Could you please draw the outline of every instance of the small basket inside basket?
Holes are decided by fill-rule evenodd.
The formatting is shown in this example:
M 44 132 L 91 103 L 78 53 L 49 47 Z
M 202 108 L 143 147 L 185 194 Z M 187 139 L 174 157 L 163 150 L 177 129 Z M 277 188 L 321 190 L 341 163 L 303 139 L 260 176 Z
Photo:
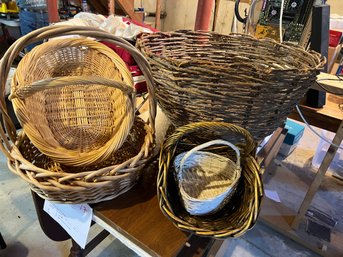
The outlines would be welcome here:
M 8 159 L 9 169 L 28 183 L 33 191 L 43 198 L 52 201 L 66 203 L 94 203 L 112 199 L 130 189 L 137 181 L 144 167 L 154 155 L 156 105 L 152 78 L 148 63 L 136 48 L 126 41 L 99 29 L 80 26 L 56 26 L 36 30 L 22 37 L 12 44 L 0 61 L 0 87 L 3 93 L 9 70 L 15 58 L 26 45 L 58 36 L 82 36 L 77 39 L 52 40 L 47 43 L 57 43 L 56 48 L 48 48 L 53 52 L 68 59 L 68 51 L 77 57 L 79 53 L 90 58 L 81 59 L 88 63 L 78 69 L 79 59 L 73 59 L 69 66 L 52 60 L 52 64 L 60 64 L 59 70 L 55 70 L 40 63 L 38 58 L 36 70 L 42 72 L 29 73 L 28 66 L 33 65 L 28 58 L 24 58 L 31 64 L 23 64 L 22 69 L 18 69 L 12 89 L 12 100 L 24 126 L 23 130 L 17 131 L 5 105 L 0 105 L 0 110 L 3 120 L 3 126 L 0 126 L 1 149 Z M 96 38 L 121 47 L 131 54 L 142 71 L 147 82 L 148 96 L 147 120 L 139 119 L 135 106 L 135 92 L 131 84 L 132 77 L 122 80 L 122 74 L 109 59 L 107 54 L 101 55 L 102 50 L 112 55 L 113 51 L 97 42 L 86 40 L 86 38 Z M 52 140 L 43 133 L 35 137 L 35 132 L 47 132 L 40 129 L 42 124 L 48 127 L 58 124 L 66 127 L 74 125 L 67 122 L 68 118 L 80 121 L 71 132 L 80 131 L 74 134 L 75 140 L 89 145 L 89 161 L 82 160 L 81 156 L 77 154 L 70 158 L 71 162 L 60 161 L 59 157 L 67 157 L 66 151 L 60 147 L 54 148 Z M 100 157 L 94 149 L 104 144 L 115 145 L 116 151 L 107 151 L 104 160 Z M 56 154 L 54 157 L 41 151 L 47 143 Z M 59 133 L 66 135 L 58 126 L 53 126 L 55 130 L 48 131 L 55 137 Z M 87 124 L 94 120 L 93 133 L 86 134 Z M 56 60 L 56 56 L 43 55 L 47 64 L 50 58 Z M 41 118 L 53 118 L 52 122 L 39 122 Z M 81 146 L 71 143 L 72 148 L 80 152 Z M 130 122 L 121 122 L 121 117 L 128 118 Z M 122 100 L 130 103 L 115 105 Z M 43 146 L 36 144 L 41 138 Z M 103 113 L 95 112 L 98 108 L 102 109 Z M 88 95 L 87 99 L 82 95 L 82 91 Z M 111 143 L 112 138 L 116 140 L 117 144 Z M 40 105 L 41 114 L 36 110 Z M 25 71 L 26 77 L 19 72 Z M 105 140 L 96 140 L 97 136 Z M 113 67 L 106 67 L 110 62 Z M 76 111 L 75 105 L 81 107 Z M 3 94 L 2 102 L 6 101 Z M 31 125 L 33 130 L 27 130 Z M 45 52 L 44 48 L 37 48 Z M 123 131 L 118 131 L 118 126 Z
M 240 153 L 238 148 L 229 142 L 222 140 L 212 140 L 196 147 L 187 152 L 184 152 L 176 156 L 174 163 L 176 180 L 185 209 L 192 215 L 207 215 L 216 212 L 228 202 L 236 187 L 241 174 L 240 159 Z M 229 158 L 213 153 L 200 150 L 213 145 L 226 145 L 234 149 L 236 156 L 236 162 L 235 162 Z
M 243 234 L 254 225 L 258 217 L 261 202 L 263 194 L 263 187 L 260 174 L 260 167 L 255 157 L 256 151 L 256 144 L 248 131 L 236 125 L 222 122 L 197 122 L 180 127 L 170 131 L 169 135 L 164 142 L 161 148 L 159 162 L 159 171 L 157 181 L 157 196 L 161 211 L 172 221 L 177 228 L 202 236 L 219 238 L 236 237 Z M 207 143 L 214 139 L 221 139 L 233 143 L 239 150 L 239 154 L 231 147 L 227 145 L 217 145 L 211 146 L 202 151 L 211 153 L 226 157 L 233 161 L 236 168 L 241 167 L 236 172 L 241 174 L 236 184 L 232 182 L 231 191 L 222 202 L 222 206 L 215 211 L 206 215 L 191 215 L 184 205 L 185 195 L 181 196 L 180 191 L 180 185 L 179 181 L 175 179 L 175 168 L 178 169 L 174 163 L 175 159 L 181 154 L 185 152 L 192 156 L 197 151 L 189 152 L 196 146 L 200 146 L 204 143 Z M 187 165 L 187 157 L 185 162 Z
M 21 122 L 23 129 L 34 145 L 43 153 L 56 161 L 69 165 L 77 166 L 90 165 L 106 160 L 115 151 L 119 149 L 125 140 L 132 126 L 134 120 L 135 96 L 132 77 L 126 65 L 116 53 L 106 46 L 93 40 L 82 38 L 75 39 L 56 39 L 42 44 L 36 47 L 21 60 L 12 81 L 10 98 L 12 101 L 17 118 Z

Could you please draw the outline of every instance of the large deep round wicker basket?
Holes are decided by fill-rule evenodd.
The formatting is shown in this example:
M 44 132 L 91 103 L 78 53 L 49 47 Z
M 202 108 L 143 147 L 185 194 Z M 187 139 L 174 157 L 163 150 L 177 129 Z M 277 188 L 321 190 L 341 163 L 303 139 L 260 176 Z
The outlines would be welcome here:
M 146 123 L 136 116 L 138 112 L 133 108 L 134 118 L 132 128 L 125 131 L 127 135 L 117 150 L 113 152 L 103 161 L 81 166 L 70 166 L 69 164 L 61 163 L 43 153 L 39 149 L 27 135 L 25 130 L 17 131 L 14 126 L 5 104 L 5 98 L 1 96 L 1 112 L 4 126 L 0 127 L 1 142 L 0 147 L 8 159 L 8 164 L 10 169 L 30 184 L 31 189 L 37 193 L 43 198 L 53 201 L 73 203 L 96 202 L 111 199 L 128 190 L 136 183 L 142 169 L 153 154 L 154 140 L 154 124 L 156 113 L 156 107 L 149 64 L 136 48 L 126 41 L 110 34 L 94 28 L 78 27 L 53 26 L 44 28 L 34 31 L 19 39 L 10 47 L 1 60 L 0 69 L 0 84 L 2 92 L 5 92 L 5 82 L 11 65 L 13 61 L 25 46 L 34 42 L 61 36 L 75 35 L 94 38 L 122 47 L 132 55 L 141 69 L 147 81 L 149 96 L 149 116 Z M 65 80 L 60 78 L 44 81 L 48 83 L 28 83 L 28 87 L 19 88 L 13 91 L 13 97 L 20 98 L 31 97 L 37 94 L 35 88 L 54 86 L 58 87 L 49 91 L 60 90 L 67 92 L 75 87 L 92 87 L 88 85 L 100 83 L 94 87 L 101 91 L 110 92 L 108 88 L 113 87 L 124 95 L 124 99 L 135 90 L 121 82 L 113 82 L 115 78 L 111 76 L 111 71 L 108 79 L 89 78 L 84 76 L 77 81 L 78 85 L 72 86 L 75 81 Z M 78 39 L 64 38 L 63 43 L 58 39 L 56 43 L 65 45 L 83 42 L 84 39 Z M 45 104 L 51 105 L 49 98 L 45 98 Z M 94 41 L 89 45 L 98 45 Z M 80 102 L 84 99 L 81 95 Z M 80 48 L 86 50 L 85 46 Z M 129 97 L 130 101 L 135 99 Z M 31 108 L 27 108 L 29 113 Z M 45 92 L 45 90 L 37 92 Z M 78 91 L 83 91 L 79 88 Z
M 223 35 L 211 32 L 191 31 L 185 30 L 165 33 L 144 34 L 138 42 L 138 46 L 147 58 L 152 68 L 156 89 L 157 100 L 164 112 L 176 127 L 198 121 L 226 121 L 246 128 L 257 141 L 270 134 L 285 121 L 287 116 L 313 83 L 319 70 L 323 67 L 325 60 L 319 54 L 312 51 L 306 51 L 301 47 L 288 44 L 282 44 L 270 39 L 257 39 L 249 35 L 237 34 Z
M 12 82 L 10 97 L 17 117 L 21 123 L 24 131 L 35 146 L 43 153 L 58 162 L 68 165 L 80 166 L 98 163 L 107 159 L 114 152 L 119 149 L 125 140 L 132 126 L 134 120 L 135 96 L 131 74 L 122 59 L 112 50 L 103 44 L 86 38 L 76 39 L 72 38 L 68 40 L 62 39 L 51 40 L 36 47 L 23 58 L 19 64 Z
M 179 228 L 191 232 L 201 236 L 207 236 L 219 238 L 232 237 L 240 236 L 253 226 L 257 219 L 263 194 L 263 186 L 261 182 L 260 172 L 260 168 L 255 158 L 256 145 L 250 133 L 244 129 L 233 124 L 221 122 L 196 122 L 177 128 L 165 141 L 161 148 L 159 164 L 159 171 L 157 181 L 157 194 L 161 211 Z M 240 150 L 240 154 L 241 176 L 233 193 L 229 195 L 229 201 L 223 201 L 225 205 L 218 212 L 204 216 L 198 216 L 190 215 L 183 206 L 182 199 L 174 178 L 174 169 L 173 165 L 174 159 L 178 154 L 192 149 L 194 145 L 198 145 L 212 139 L 223 139 L 235 143 Z M 234 160 L 236 153 L 226 146 L 221 148 L 216 146 L 208 150 Z

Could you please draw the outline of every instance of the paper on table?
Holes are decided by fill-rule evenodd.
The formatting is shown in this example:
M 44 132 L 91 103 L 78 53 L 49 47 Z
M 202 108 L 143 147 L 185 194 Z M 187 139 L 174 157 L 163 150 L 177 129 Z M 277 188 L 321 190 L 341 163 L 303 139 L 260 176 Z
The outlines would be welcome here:
M 92 208 L 87 204 L 58 204 L 50 202 L 46 200 L 45 201 L 43 209 L 57 222 L 63 227 L 72 238 L 76 241 L 78 245 L 84 249 L 86 244 L 92 218 Z
M 264 191 L 266 196 L 267 197 L 272 200 L 280 203 L 281 201 L 277 192 L 272 190 L 265 189 Z

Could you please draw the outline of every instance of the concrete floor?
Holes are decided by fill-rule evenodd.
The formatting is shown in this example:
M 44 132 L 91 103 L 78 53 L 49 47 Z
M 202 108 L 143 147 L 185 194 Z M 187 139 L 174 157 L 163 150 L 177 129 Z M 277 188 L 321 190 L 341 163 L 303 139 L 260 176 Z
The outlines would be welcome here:
M 0 154 L 0 198 L 1 204 L 0 211 L 1 215 L 0 230 L 8 246 L 6 250 L 0 250 L 0 257 L 39 257 L 44 256 L 67 257 L 71 245 L 69 241 L 63 242 L 55 242 L 46 237 L 40 228 L 31 197 L 28 185 L 17 176 L 9 172 L 4 156 Z M 306 129 L 305 134 L 296 150 L 288 158 L 278 157 L 269 170 L 265 178 L 265 188 L 277 191 L 281 200 L 285 205 L 294 208 L 299 206 L 304 196 L 306 188 L 313 179 L 314 171 L 309 164 L 319 140 Z M 217 256 L 233 257 L 268 256 L 286 257 L 290 256 L 307 257 L 317 256 L 316 254 L 258 222 L 256 226 L 240 238 L 227 240 L 224 246 L 220 251 Z M 337 228 L 343 231 L 342 215 L 337 215 L 343 212 L 342 185 L 328 175 L 314 201 L 314 205 L 330 212 L 339 220 Z M 122 256 L 138 256 L 113 237 L 110 236 L 97 247 L 88 256 L 93 257 Z M 91 229 L 89 240 L 102 229 L 95 225 Z

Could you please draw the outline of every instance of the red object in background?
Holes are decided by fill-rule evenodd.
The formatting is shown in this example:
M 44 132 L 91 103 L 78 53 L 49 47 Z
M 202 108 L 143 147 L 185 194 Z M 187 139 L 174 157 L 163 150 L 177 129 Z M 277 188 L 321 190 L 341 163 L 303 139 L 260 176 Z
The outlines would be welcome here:
M 131 54 L 124 49 L 107 42 L 100 42 L 102 43 L 110 48 L 116 52 L 123 60 L 126 64 L 133 77 L 134 83 L 135 88 L 138 95 L 142 94 L 147 92 L 147 87 L 145 79 L 142 72 L 141 71 Z
M 124 49 L 110 43 L 106 42 L 100 42 L 102 43 L 110 48 L 116 52 L 124 61 L 126 63 L 128 67 L 136 64 L 135 60 L 134 59 L 129 52 L 128 52 Z
M 196 12 L 195 30 L 204 30 L 208 31 L 210 27 L 210 23 L 212 12 L 213 7 L 214 3 L 214 0 L 198 0 L 197 13 Z
M 128 24 L 132 23 L 138 26 L 149 29 L 150 30 L 153 32 L 157 32 L 160 31 L 146 24 L 138 22 L 134 20 L 129 19 L 129 18 L 124 17 L 122 18 L 123 22 L 127 22 Z
M 139 95 L 143 94 L 147 92 L 147 87 L 145 78 L 142 72 L 138 66 L 136 65 L 132 65 L 134 66 L 130 66 L 129 69 L 133 77 L 135 87 L 137 95 Z
M 342 32 L 333 30 L 330 30 L 329 33 L 329 46 L 332 47 L 337 47 L 338 43 L 339 44 L 342 37 Z
M 48 2 L 47 0 L 48 14 L 49 23 L 55 23 L 60 21 L 60 19 L 58 11 L 58 5 L 57 0 L 49 0 Z
M 134 83 L 135 88 L 138 95 L 142 94 L 147 92 L 147 87 L 145 79 L 143 74 L 138 66 L 136 62 L 129 52 L 122 48 L 107 42 L 101 42 L 116 52 L 123 60 L 126 64 L 130 71 L 133 77 Z M 124 22 L 128 24 L 132 23 L 138 26 L 146 28 L 152 31 L 153 32 L 157 32 L 158 30 L 151 27 L 151 26 L 137 22 L 128 18 L 122 17 L 123 22 Z

